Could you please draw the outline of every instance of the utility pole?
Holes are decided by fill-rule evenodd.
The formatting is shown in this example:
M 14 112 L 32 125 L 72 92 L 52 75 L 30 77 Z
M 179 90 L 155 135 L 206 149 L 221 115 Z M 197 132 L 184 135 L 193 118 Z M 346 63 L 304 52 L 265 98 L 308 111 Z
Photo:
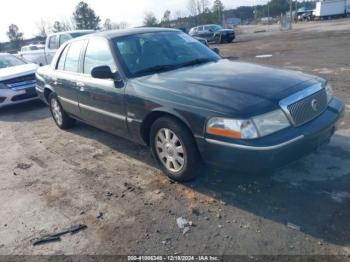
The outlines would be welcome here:
M 290 0 L 290 31 L 292 29 L 293 15 L 292 14 L 293 4 L 293 0 Z
M 270 0 L 268 0 L 267 5 L 267 9 L 268 13 L 267 17 L 268 21 L 268 32 L 270 28 L 270 17 L 269 4 Z

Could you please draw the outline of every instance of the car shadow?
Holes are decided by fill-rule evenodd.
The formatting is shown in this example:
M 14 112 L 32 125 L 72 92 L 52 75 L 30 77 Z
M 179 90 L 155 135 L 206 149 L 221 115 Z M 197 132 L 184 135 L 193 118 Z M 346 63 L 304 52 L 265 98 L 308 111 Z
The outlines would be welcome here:
M 303 233 L 334 244 L 345 245 L 350 244 L 350 225 L 349 221 L 350 213 L 350 146 L 345 150 L 332 142 L 328 145 L 321 147 L 318 151 L 270 174 L 258 173 L 254 174 L 241 174 L 236 172 L 211 169 L 205 170 L 199 178 L 187 186 L 192 189 L 215 198 L 237 208 L 250 212 L 262 218 L 268 219 L 286 225 L 290 223 L 298 226 Z M 349 145 L 349 137 L 338 135 L 333 138 Z
M 158 168 L 157 163 L 153 159 L 150 152 L 149 148 L 145 146 L 134 143 L 126 139 L 109 133 L 79 121 L 78 121 L 75 127 L 65 131 L 90 139 L 92 139 L 112 149 L 144 163 L 152 167 Z
M 39 120 L 47 118 L 51 115 L 46 105 L 42 102 L 38 100 L 34 100 L 36 101 L 32 101 L 21 104 L 11 105 L 7 106 L 3 108 L 0 108 L 0 121 L 9 122 L 26 122 Z
M 183 184 L 190 189 L 214 198 L 218 201 L 223 201 L 227 205 L 247 211 L 259 217 L 267 219 L 286 225 L 290 223 L 299 226 L 302 232 L 314 237 L 334 244 L 345 245 L 350 244 L 350 225 L 348 221 L 350 214 L 350 150 L 349 137 L 337 134 L 329 145 L 323 147 L 315 153 L 271 174 L 262 173 L 250 174 L 243 174 L 232 171 L 225 171 L 205 166 L 197 180 Z M 68 131 L 95 140 L 123 154 L 154 167 L 158 167 L 147 148 L 81 123 L 75 128 Z M 338 145 L 346 145 L 345 149 Z

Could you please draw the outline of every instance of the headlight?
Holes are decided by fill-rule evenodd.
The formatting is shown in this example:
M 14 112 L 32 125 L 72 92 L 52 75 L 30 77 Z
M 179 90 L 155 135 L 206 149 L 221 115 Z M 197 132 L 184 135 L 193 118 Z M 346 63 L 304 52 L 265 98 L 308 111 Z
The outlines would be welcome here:
M 290 123 L 285 115 L 282 111 L 282 110 L 279 109 L 259 116 L 254 117 L 253 120 L 255 124 L 256 125 L 260 136 L 265 136 L 283 129 L 289 127 Z
M 1 83 L 0 84 L 0 89 L 8 89 L 8 88 L 5 84 Z
M 217 117 L 212 118 L 208 121 L 207 126 L 207 133 L 209 134 L 227 137 L 239 139 L 252 139 L 260 137 L 265 136 L 278 131 L 290 126 L 290 123 L 283 112 L 280 110 L 276 110 L 271 112 L 245 120 L 232 119 Z
M 209 120 L 207 126 L 207 133 L 215 135 L 222 136 L 239 139 L 252 139 L 258 137 L 257 129 L 256 128 L 251 120 L 241 120 L 224 118 L 218 117 L 214 117 Z
M 325 88 L 327 95 L 327 102 L 329 103 L 331 100 L 333 96 L 333 91 L 332 87 L 328 82 Z

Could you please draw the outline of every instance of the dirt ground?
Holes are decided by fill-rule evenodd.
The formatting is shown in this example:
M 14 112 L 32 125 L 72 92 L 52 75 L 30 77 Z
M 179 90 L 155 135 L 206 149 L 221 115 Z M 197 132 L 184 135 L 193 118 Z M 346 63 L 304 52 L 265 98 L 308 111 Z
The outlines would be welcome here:
M 185 184 L 172 183 L 158 170 L 147 149 L 80 123 L 73 130 L 63 131 L 58 129 L 51 118 L 47 107 L 38 102 L 0 110 L 0 136 L 2 143 L 0 150 L 0 255 L 40 254 L 217 254 L 281 255 L 306 254 L 350 254 L 350 120 L 348 114 L 344 119 L 341 129 L 337 132 L 329 145 L 324 146 L 317 152 L 271 175 L 261 174 L 251 176 L 211 169 L 207 169 L 196 181 Z M 297 25 L 292 32 L 271 32 L 239 35 L 236 42 L 219 46 L 223 55 L 231 58 L 313 73 L 329 79 L 335 91 L 347 104 L 347 112 L 350 112 L 350 19 Z M 71 225 L 85 223 L 89 228 L 76 234 L 62 237 L 62 241 L 39 246 L 32 246 L 30 240 L 43 234 L 56 232 Z M 179 230 L 176 223 L 178 216 L 193 221 L 190 231 L 184 235 Z M 256 58 L 255 55 L 272 54 L 271 58 Z M 295 226 L 288 227 L 288 222 Z

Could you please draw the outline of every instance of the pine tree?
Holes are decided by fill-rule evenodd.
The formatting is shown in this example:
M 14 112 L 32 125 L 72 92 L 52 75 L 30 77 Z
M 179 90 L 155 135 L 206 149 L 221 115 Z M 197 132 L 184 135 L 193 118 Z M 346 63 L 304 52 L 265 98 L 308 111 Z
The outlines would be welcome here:
M 83 2 L 79 2 L 74 13 L 73 12 L 73 17 L 76 27 L 76 29 L 89 29 L 98 30 L 99 28 L 99 24 L 101 20 L 99 16 L 96 16 L 95 11 L 88 6 L 88 4 L 82 1 Z

